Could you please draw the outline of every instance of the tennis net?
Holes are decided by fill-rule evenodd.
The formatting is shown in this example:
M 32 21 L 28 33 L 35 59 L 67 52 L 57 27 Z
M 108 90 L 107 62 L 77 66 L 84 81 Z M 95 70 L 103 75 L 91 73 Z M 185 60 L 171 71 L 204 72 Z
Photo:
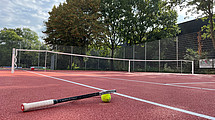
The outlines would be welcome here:
M 111 71 L 117 71 L 138 72 L 169 72 L 186 73 L 190 73 L 194 74 L 194 62 L 189 60 L 146 60 L 130 59 L 114 58 L 95 56 L 76 54 L 60 52 L 45 50 L 35 50 L 19 49 L 15 49 L 14 47 L 13 51 L 12 60 L 12 67 L 11 72 L 13 73 L 15 69 L 37 70 L 90 70 Z

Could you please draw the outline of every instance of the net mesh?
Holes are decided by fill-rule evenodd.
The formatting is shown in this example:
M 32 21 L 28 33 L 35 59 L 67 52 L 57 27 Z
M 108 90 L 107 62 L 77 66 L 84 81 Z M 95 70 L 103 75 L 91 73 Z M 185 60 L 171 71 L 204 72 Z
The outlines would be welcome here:
M 192 73 L 192 61 L 186 60 L 150 60 L 132 59 L 116 58 L 102 57 L 85 55 L 69 53 L 59 52 L 44 50 L 35 50 L 17 49 L 16 52 L 16 68 L 23 69 L 31 69 L 33 66 L 34 70 L 95 70 L 110 71 L 108 70 L 118 71 L 139 72 L 143 71 L 156 72 L 175 72 L 188 73 Z

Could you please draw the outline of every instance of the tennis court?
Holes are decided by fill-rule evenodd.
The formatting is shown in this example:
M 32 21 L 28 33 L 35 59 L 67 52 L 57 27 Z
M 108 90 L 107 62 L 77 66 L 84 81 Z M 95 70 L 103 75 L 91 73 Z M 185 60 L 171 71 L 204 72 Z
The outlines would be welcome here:
M 11 119 L 15 120 L 24 119 L 28 120 L 30 119 L 34 120 L 39 119 L 51 120 L 56 119 L 72 119 L 76 120 L 85 119 L 107 119 L 111 120 L 116 119 L 152 119 L 150 120 L 159 119 L 168 119 L 170 120 L 175 119 L 179 120 L 190 119 L 215 119 L 215 106 L 214 102 L 215 98 L 215 75 L 207 75 L 164 73 L 136 72 L 135 73 L 106 71 L 66 71 L 62 70 L 56 71 L 30 71 L 16 70 L 12 75 L 10 70 L 0 70 L 1 107 L 1 111 L 0 119 L 4 120 Z M 117 93 L 111 94 L 112 98 L 110 103 L 104 103 L 101 101 L 100 96 L 74 101 L 63 103 L 26 112 L 22 112 L 20 105 L 23 103 L 27 103 L 51 99 L 56 99 L 96 92 L 103 90 L 109 90 L 112 89 L 116 89 Z

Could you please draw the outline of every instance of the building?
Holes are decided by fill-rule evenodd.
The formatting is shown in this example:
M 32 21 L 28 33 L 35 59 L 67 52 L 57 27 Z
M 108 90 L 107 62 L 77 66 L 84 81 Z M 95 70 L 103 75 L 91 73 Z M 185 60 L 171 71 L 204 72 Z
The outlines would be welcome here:
M 178 24 L 181 30 L 181 32 L 178 36 L 179 52 L 180 53 L 179 58 L 182 59 L 185 54 L 187 49 L 193 49 L 194 51 L 198 51 L 199 55 L 201 55 L 205 53 L 207 53 L 206 57 L 209 59 L 214 59 L 215 57 L 215 49 L 213 48 L 213 44 L 211 39 L 204 39 L 200 36 L 204 33 L 201 31 L 201 27 L 208 24 L 208 21 L 204 21 L 204 22 L 200 19 L 195 19 L 190 21 Z

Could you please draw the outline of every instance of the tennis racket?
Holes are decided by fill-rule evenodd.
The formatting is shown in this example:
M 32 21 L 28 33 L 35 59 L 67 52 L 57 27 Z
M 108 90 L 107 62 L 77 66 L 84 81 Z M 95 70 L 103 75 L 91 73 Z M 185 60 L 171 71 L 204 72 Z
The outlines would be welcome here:
M 53 99 L 41 101 L 29 103 L 24 103 L 21 105 L 21 109 L 23 112 L 31 110 L 37 108 L 48 106 L 64 102 L 75 100 L 83 99 L 92 97 L 101 95 L 106 94 L 108 94 L 116 92 L 115 88 L 114 90 L 107 90 L 99 92 L 92 93 L 78 96 L 71 97 L 59 99 Z

